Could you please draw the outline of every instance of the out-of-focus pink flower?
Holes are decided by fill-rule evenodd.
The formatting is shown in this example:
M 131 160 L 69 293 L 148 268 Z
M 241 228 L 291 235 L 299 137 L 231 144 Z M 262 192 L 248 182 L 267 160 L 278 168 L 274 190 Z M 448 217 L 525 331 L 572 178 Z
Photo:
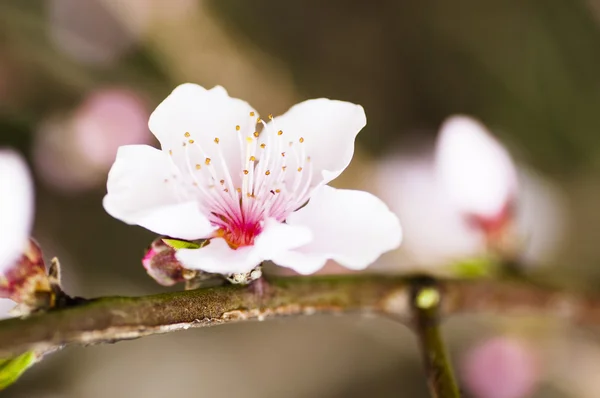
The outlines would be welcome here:
M 149 113 L 141 99 L 134 91 L 118 88 L 105 88 L 92 93 L 67 117 L 60 118 L 56 117 L 48 119 L 40 125 L 36 137 L 34 152 L 34 160 L 42 180 L 62 190 L 75 191 L 89 189 L 104 183 L 106 172 L 114 160 L 119 146 L 137 143 L 148 143 L 151 137 L 146 123 Z
M 482 223 L 484 227 L 488 225 L 493 226 L 501 221 L 511 206 L 515 196 L 517 187 L 517 175 L 516 168 L 508 152 L 487 130 L 482 124 L 471 118 L 464 116 L 454 116 L 445 121 L 441 129 L 437 143 L 435 159 L 438 174 L 450 198 L 463 213 L 474 217 Z
M 150 10 L 142 1 L 121 1 L 117 2 L 105 0 L 48 0 L 47 5 L 50 36 L 56 46 L 68 56 L 80 62 L 104 66 L 114 64 L 118 59 L 129 51 L 146 29 L 149 22 Z
M 533 392 L 540 375 L 537 354 L 533 348 L 523 341 L 505 337 L 497 337 L 483 342 L 470 349 L 462 360 L 461 369 L 464 385 L 478 398 L 521 398 L 528 397 Z

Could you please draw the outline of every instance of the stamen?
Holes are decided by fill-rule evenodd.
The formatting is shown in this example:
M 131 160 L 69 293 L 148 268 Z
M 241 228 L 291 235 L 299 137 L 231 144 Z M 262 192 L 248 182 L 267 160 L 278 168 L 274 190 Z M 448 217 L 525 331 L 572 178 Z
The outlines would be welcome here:
M 190 133 L 189 132 L 185 132 L 184 136 L 187 138 L 190 137 Z
M 218 137 L 215 137 L 214 140 L 215 143 L 218 144 L 219 144 L 220 141 Z
M 211 164 L 211 158 L 206 158 L 205 161 L 205 163 L 207 166 Z
M 235 128 L 236 130 L 237 131 L 238 131 L 242 128 L 238 125 L 237 124 Z

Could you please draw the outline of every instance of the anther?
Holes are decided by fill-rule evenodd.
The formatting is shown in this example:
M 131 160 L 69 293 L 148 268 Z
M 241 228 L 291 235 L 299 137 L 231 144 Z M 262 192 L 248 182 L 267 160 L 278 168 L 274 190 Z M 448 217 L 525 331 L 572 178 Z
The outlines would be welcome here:
M 246 175 L 250 172 L 247 170 L 243 170 L 243 174 Z
M 190 133 L 188 132 L 187 132 L 183 135 L 187 138 L 188 137 L 190 137 Z
M 208 165 L 210 165 L 211 161 L 211 160 L 210 158 L 206 158 L 205 160 L 205 164 Z
M 280 136 L 284 133 L 283 132 L 282 130 L 279 130 L 277 134 Z
M 276 193 L 280 193 L 282 191 L 280 189 L 276 189 L 275 191 Z
M 253 117 L 255 116 L 255 112 L 251 111 L 253 112 L 250 112 L 250 116 Z
M 256 160 L 255 156 L 250 156 L 249 161 L 253 162 L 256 161 Z
M 266 148 L 266 144 L 264 143 L 263 143 L 259 146 L 263 149 Z
M 303 143 L 304 142 L 304 138 L 302 137 L 300 137 L 299 140 L 300 143 Z
M 283 157 L 285 157 L 285 152 L 282 152 L 281 155 Z
M 261 118 L 257 118 L 256 123 L 259 124 L 262 122 Z
M 224 192 L 228 193 L 229 191 L 227 187 L 226 189 L 225 187 Z
M 169 155 L 173 155 L 173 151 L 171 150 L 169 150 Z
M 200 170 L 201 169 L 201 165 L 200 164 L 196 164 L 195 166 L 196 170 Z
M 221 179 L 220 182 L 221 185 L 224 185 L 225 181 L 226 180 Z
M 194 144 L 195 141 L 192 139 L 191 138 L 188 142 L 191 144 Z
M 282 166 L 282 171 L 285 171 L 287 167 L 288 166 Z
M 255 132 L 253 133 L 254 137 L 258 137 L 257 138 L 259 137 L 259 133 L 257 132 Z
M 302 167 L 298 167 L 297 171 L 300 172 L 302 171 Z
M 237 132 L 238 131 L 239 131 L 241 127 L 238 125 L 237 124 L 235 128 Z
M 217 144 L 219 144 L 220 141 L 218 137 L 215 137 L 214 142 Z
M 271 172 L 268 170 L 265 172 L 265 175 L 268 175 L 266 176 L 270 175 Z
M 273 119 L 273 115 L 271 114 L 268 115 L 269 120 L 272 120 Z
M 241 193 L 241 188 L 236 188 L 236 191 L 239 193 Z

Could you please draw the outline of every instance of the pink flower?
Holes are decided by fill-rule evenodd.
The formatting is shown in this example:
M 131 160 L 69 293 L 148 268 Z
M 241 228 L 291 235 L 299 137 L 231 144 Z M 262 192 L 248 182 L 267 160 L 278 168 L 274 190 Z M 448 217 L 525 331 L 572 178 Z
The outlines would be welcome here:
M 150 117 L 149 128 L 160 141 L 162 150 L 143 145 L 122 146 L 109 175 L 104 206 L 109 214 L 127 223 L 139 225 L 159 234 L 187 240 L 210 239 L 210 244 L 200 249 L 179 249 L 176 257 L 188 268 L 223 274 L 248 272 L 266 259 L 304 274 L 315 272 L 330 258 L 351 269 L 363 269 L 385 252 L 400 245 L 401 231 L 397 217 L 377 198 L 367 192 L 335 189 L 326 184 L 341 174 L 350 162 L 354 151 L 354 139 L 366 123 L 363 107 L 346 102 L 323 99 L 309 100 L 294 106 L 282 116 L 262 122 L 254 109 L 244 101 L 230 97 L 222 86 L 207 90 L 195 84 L 184 84 L 175 89 Z

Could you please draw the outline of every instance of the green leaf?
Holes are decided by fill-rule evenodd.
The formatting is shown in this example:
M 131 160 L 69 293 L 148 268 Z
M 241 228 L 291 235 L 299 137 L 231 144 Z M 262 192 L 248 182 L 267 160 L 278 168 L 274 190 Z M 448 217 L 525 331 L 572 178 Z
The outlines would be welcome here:
M 181 240 L 166 238 L 165 238 L 161 240 L 167 245 L 177 250 L 180 249 L 196 249 L 200 248 L 204 245 L 205 241 L 203 241 L 200 244 L 193 242 Z
M 13 358 L 0 360 L 0 390 L 2 390 L 14 383 L 27 369 L 37 362 L 38 357 L 34 351 L 30 351 Z

